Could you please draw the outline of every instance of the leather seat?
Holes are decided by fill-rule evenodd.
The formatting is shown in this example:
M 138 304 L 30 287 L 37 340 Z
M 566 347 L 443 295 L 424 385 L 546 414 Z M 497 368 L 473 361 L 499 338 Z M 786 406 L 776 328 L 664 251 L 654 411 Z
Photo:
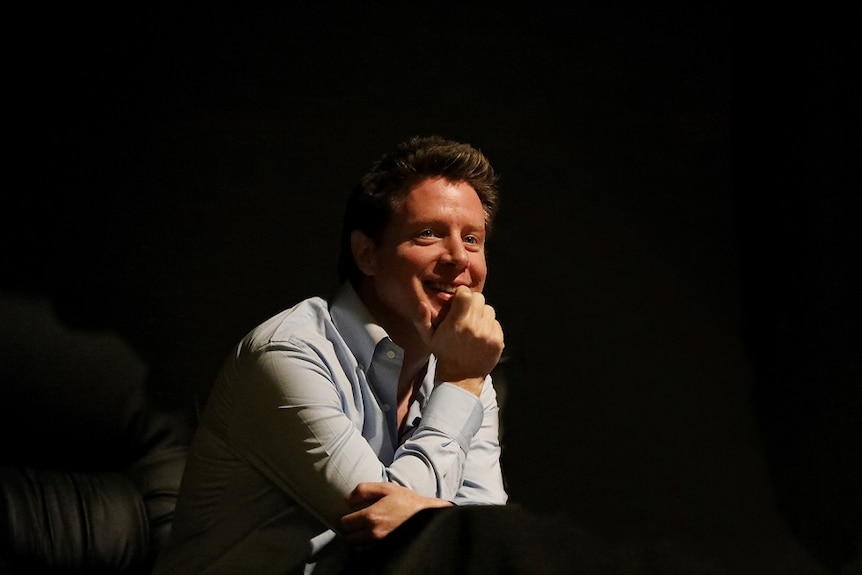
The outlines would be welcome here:
M 151 369 L 122 338 L 113 332 L 71 329 L 59 322 L 47 300 L 0 294 L 0 573 L 148 573 L 168 534 L 191 435 L 191 423 L 184 410 L 161 405 L 150 393 Z

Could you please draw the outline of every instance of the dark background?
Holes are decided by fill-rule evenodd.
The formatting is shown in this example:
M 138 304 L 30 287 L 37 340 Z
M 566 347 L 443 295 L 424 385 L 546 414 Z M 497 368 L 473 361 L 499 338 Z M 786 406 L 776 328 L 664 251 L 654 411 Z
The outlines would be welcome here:
M 851 274 L 858 265 L 857 212 L 850 208 L 859 187 L 858 162 L 850 147 L 858 137 L 858 92 L 850 84 L 857 47 L 851 10 L 764 14 L 719 3 L 662 4 L 433 2 L 425 4 L 320 2 L 276 8 L 154 6 L 97 8 L 14 9 L 8 20 L 13 40 L 6 56 L 8 144 L 2 287 L 6 303 L 35 298 L 49 301 L 57 319 L 70 329 L 120 334 L 148 366 L 153 396 L 168 405 L 193 408 L 203 400 L 226 352 L 253 325 L 302 298 L 333 290 L 342 205 L 348 190 L 372 162 L 408 135 L 434 133 L 473 143 L 487 154 L 501 174 L 502 212 L 491 244 L 488 295 L 507 332 L 507 361 L 502 375 L 504 466 L 512 500 L 543 513 L 564 515 L 622 572 L 761 573 L 849 573 L 860 566 L 859 284 Z

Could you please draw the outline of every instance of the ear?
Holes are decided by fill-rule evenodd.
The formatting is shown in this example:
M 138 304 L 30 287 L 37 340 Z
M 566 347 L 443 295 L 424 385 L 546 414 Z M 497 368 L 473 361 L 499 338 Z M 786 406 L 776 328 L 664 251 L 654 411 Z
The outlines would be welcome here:
M 357 266 L 365 275 L 370 276 L 375 275 L 375 257 L 374 259 L 375 245 L 372 239 L 359 230 L 354 230 L 351 234 L 350 238 L 352 255 Z

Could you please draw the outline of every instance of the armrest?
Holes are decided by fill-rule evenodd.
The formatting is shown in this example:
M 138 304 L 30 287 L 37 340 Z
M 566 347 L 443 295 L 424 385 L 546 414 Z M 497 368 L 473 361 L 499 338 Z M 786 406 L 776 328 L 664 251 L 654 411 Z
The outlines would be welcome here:
M 72 472 L 37 470 L 29 468 L 0 466 L 0 551 L 7 567 L 26 572 L 62 567 L 83 572 L 123 572 L 147 559 L 150 537 L 146 506 L 138 488 L 126 474 L 111 472 Z
M 188 449 L 185 445 L 172 448 L 157 450 L 137 462 L 129 471 L 129 475 L 134 482 L 143 499 L 149 523 L 150 541 L 150 561 L 154 562 L 155 558 L 163 549 L 170 532 L 178 493 L 187 458 Z

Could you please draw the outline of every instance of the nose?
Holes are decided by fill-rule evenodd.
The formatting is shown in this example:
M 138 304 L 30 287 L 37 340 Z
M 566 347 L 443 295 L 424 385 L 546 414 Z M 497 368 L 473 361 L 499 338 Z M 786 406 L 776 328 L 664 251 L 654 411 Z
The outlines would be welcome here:
M 446 247 L 442 257 L 442 261 L 460 268 L 465 267 L 468 261 L 468 253 L 460 238 L 452 238 L 446 243 Z

